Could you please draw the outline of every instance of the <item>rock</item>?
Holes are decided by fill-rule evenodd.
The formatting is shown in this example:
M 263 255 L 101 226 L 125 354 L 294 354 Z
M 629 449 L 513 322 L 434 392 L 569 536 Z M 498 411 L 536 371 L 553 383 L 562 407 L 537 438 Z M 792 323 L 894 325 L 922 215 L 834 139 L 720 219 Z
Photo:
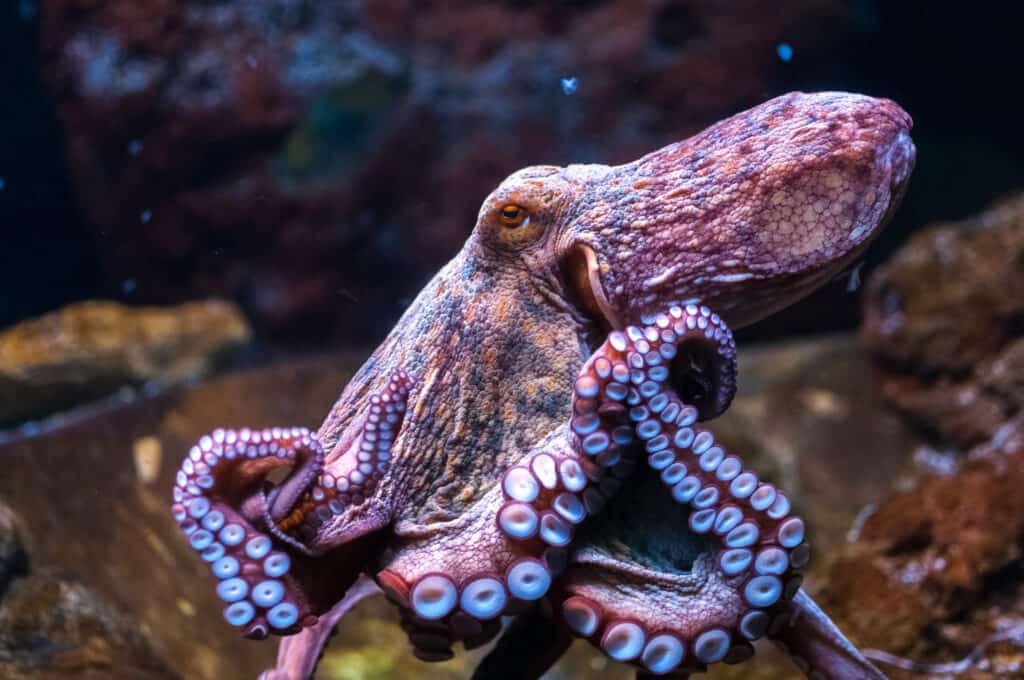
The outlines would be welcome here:
M 1024 649 L 1010 639 L 1024 639 L 1024 564 L 1020 547 L 1024 542 L 1024 341 L 1020 336 L 1024 311 L 1024 194 L 1000 202 L 981 215 L 956 223 L 934 225 L 916 234 L 869 282 L 865 299 L 864 343 L 876 368 L 883 394 L 931 443 L 915 452 L 919 461 L 932 464 L 933 472 L 905 484 L 862 522 L 855 541 L 843 548 L 828 577 L 823 599 L 849 633 L 863 645 L 900 657 L 902 667 L 916 669 L 917 675 L 892 669 L 891 678 L 950 677 L 978 679 L 1019 676 L 1024 668 Z
M 857 540 L 845 548 L 829 577 L 825 601 L 848 632 L 865 645 L 920 662 L 947 663 L 963 658 L 995 634 L 1013 628 L 1019 638 L 1024 632 L 1024 570 L 1020 547 L 1024 538 L 1024 419 L 1017 418 L 1003 426 L 993 440 L 970 450 L 967 462 L 955 474 L 926 476 L 911 489 L 891 496 L 864 522 Z M 999 669 L 1015 678 L 1024 665 L 1024 648 L 1005 643 L 983 649 L 978 660 L 955 675 L 959 678 L 989 678 Z
M 988 440 L 1011 416 L 1024 408 L 1024 341 L 1021 337 L 1024 318 L 1024 194 L 1002 201 L 980 215 L 960 222 L 932 226 L 916 234 L 900 252 L 876 272 L 866 289 L 863 338 L 879 370 L 884 396 L 940 441 L 964 449 Z
M 28 569 L 28 557 L 23 545 L 22 538 L 23 528 L 20 520 L 11 509 L 4 504 L 0 502 L 0 600 L 1 602 L 9 586 L 15 578 L 25 575 Z
M 65 129 L 76 189 L 115 287 L 131 279 L 136 300 L 163 302 L 213 295 L 239 300 L 261 331 L 377 336 L 384 332 L 426 278 L 458 249 L 471 228 L 483 197 L 508 173 L 531 164 L 630 160 L 779 91 L 796 64 L 785 64 L 774 55 L 781 36 L 800 47 L 800 62 L 816 70 L 835 57 L 834 40 L 854 24 L 840 0 L 763 0 L 735 5 L 668 0 L 541 3 L 478 2 L 422 3 L 392 0 L 370 3 L 291 0 L 245 3 L 202 0 L 41 0 L 42 66 Z M 559 81 L 576 76 L 579 90 L 564 95 Z
M 18 324 L 0 333 L 0 424 L 10 425 L 29 417 L 37 417 L 109 394 L 123 387 L 148 383 L 168 385 L 196 379 L 209 374 L 248 341 L 250 333 L 247 323 L 235 306 L 228 303 L 211 301 L 185 304 L 174 308 L 133 308 L 110 302 L 87 302 L 76 304 L 37 319 Z
M 197 386 L 169 390 L 81 418 L 30 437 L 12 438 L 0 444 L 4 470 L 0 477 L 0 499 L 21 517 L 22 539 L 40 581 L 25 586 L 18 608 L 18 620 L 31 622 L 33 627 L 49 625 L 43 606 L 66 607 L 62 602 L 80 597 L 93 618 L 107 619 L 104 603 L 116 602 L 118 614 L 108 621 L 118 631 L 117 617 L 123 615 L 142 636 L 172 677 L 250 680 L 273 661 L 274 645 L 247 642 L 223 622 L 208 565 L 195 558 L 169 513 L 172 480 L 180 460 L 197 435 L 220 424 L 232 426 L 304 423 L 314 427 L 330 407 L 358 359 L 350 354 L 225 376 Z M 110 649 L 139 649 L 132 637 L 110 645 Z M 101 650 L 104 646 L 95 641 L 80 653 Z M 18 579 L 10 590 L 12 598 L 25 579 Z M 147 678 L 140 673 L 106 677 Z M 23 638 L 7 643 L 22 650 Z M 55 640 L 64 635 L 53 621 Z M 84 620 L 79 629 L 88 633 L 91 624 Z
M 89 680 L 176 680 L 181 678 L 156 657 L 134 620 L 126 616 L 109 601 L 81 584 L 45 573 L 18 580 L 0 607 L 0 676 L 12 680 L 28 680 L 70 678 Z
M 89 588 L 37 564 L 30 571 L 28 555 L 23 542 L 27 526 L 6 503 L 0 502 L 0 677 L 12 680 L 54 678 L 169 680 L 180 677 L 166 668 L 156 657 L 138 628 L 138 624 L 107 600 Z

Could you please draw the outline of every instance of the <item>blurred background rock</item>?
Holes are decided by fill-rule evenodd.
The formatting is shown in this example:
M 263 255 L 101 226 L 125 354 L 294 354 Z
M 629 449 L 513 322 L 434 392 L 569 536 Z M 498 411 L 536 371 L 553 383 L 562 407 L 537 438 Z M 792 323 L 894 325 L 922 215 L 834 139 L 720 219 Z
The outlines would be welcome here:
M 1010 81 L 1023 9 L 1006 2 L 883 2 L 879 0 L 564 0 L 551 2 L 378 0 L 374 2 L 155 0 L 13 0 L 0 6 L 0 101 L 4 101 L 4 124 L 0 129 L 0 227 L 5 234 L 0 286 L 0 327 L 82 298 L 104 297 L 136 304 L 164 304 L 211 296 L 235 300 L 253 322 L 257 340 L 288 348 L 380 337 L 430 275 L 454 253 L 471 229 L 482 198 L 507 174 L 530 163 L 624 162 L 766 98 L 793 89 L 848 89 L 895 98 L 915 117 L 919 163 L 903 209 L 870 257 L 869 268 L 925 221 L 965 217 L 1024 181 L 1023 94 Z M 858 300 L 828 291 L 747 335 L 765 337 L 854 327 Z M 567 96 L 560 80 L 575 77 L 578 89 Z

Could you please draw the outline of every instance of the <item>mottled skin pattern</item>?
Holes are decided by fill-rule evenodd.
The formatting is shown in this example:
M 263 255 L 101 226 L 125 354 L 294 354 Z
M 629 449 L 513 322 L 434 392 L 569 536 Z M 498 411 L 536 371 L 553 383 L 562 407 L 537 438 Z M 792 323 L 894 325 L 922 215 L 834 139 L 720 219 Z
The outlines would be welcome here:
M 520 615 L 478 672 L 479 677 L 538 678 L 567 646 L 570 632 L 588 637 L 613 657 L 680 678 L 718 660 L 741 662 L 753 653 L 748 641 L 765 633 L 784 643 L 810 677 L 881 678 L 797 587 L 807 554 L 802 522 L 791 515 L 788 500 L 750 473 L 750 489 L 728 490 L 741 465 L 717 448 L 697 499 L 667 477 L 651 439 L 659 412 L 676 440 L 659 455 L 700 456 L 712 439 L 693 441 L 693 420 L 717 416 L 732 398 L 735 364 L 730 328 L 751 323 L 793 302 L 852 265 L 898 204 L 914 161 L 909 117 L 893 102 L 844 93 L 790 94 L 768 102 L 625 166 L 536 166 L 512 174 L 483 202 L 474 231 L 460 253 L 431 281 L 344 391 L 316 436 L 300 430 L 216 432 L 191 451 L 175 489 L 175 517 L 218 577 L 227 620 L 251 637 L 302 632 L 282 644 L 278 667 L 267 679 L 309 676 L 330 628 L 356 600 L 375 591 L 366 573 L 399 605 L 416 654 L 426 660 L 448 658 L 456 640 L 472 648 L 496 635 L 499 613 Z M 723 572 L 724 548 L 752 555 L 745 537 L 703 528 L 699 507 L 724 521 L 726 506 L 742 507 L 765 557 L 786 553 L 774 582 L 787 592 L 742 593 L 752 571 Z M 293 469 L 278 486 L 264 480 L 275 466 Z M 547 601 L 565 616 L 546 619 Z M 739 622 L 756 609 L 758 626 Z M 755 487 L 768 504 L 753 508 Z M 685 646 L 680 662 L 665 660 Z M 550 630 L 534 645 L 529 636 Z

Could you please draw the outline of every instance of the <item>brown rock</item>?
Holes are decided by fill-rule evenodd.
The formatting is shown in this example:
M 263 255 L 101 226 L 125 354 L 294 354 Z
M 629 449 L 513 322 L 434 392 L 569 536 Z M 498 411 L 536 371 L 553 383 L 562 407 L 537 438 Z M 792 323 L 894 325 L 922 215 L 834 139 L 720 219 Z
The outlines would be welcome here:
M 0 608 L 0 676 L 12 680 L 41 680 L 71 678 L 90 680 L 172 680 L 182 677 L 167 668 L 154 654 L 135 622 L 107 600 L 81 584 L 45 573 L 17 580 Z
M 0 676 L 10 680 L 60 678 L 166 680 L 179 677 L 170 671 L 158 660 L 133 621 L 113 604 L 90 589 L 36 564 L 30 572 L 28 555 L 23 543 L 27 526 L 6 503 L 0 502 Z
M 25 418 L 39 416 L 112 393 L 122 387 L 150 383 L 168 385 L 198 378 L 208 374 L 249 340 L 248 325 L 236 307 L 224 302 L 210 301 L 185 304 L 175 308 L 132 308 L 110 302 L 88 302 L 76 304 L 37 319 L 18 324 L 0 333 L 0 424 L 11 424 Z
M 246 641 L 224 622 L 208 565 L 197 559 L 169 513 L 170 491 L 181 458 L 197 436 L 218 426 L 300 424 L 314 426 L 331 405 L 358 359 L 348 355 L 336 358 L 312 360 L 220 378 L 198 386 L 167 391 L 46 430 L 43 434 L 0 441 L 4 470 L 0 477 L 0 498 L 21 517 L 23 545 L 31 557 L 33 581 L 19 600 L 17 620 L 38 628 L 49 625 L 44 605 L 60 610 L 66 600 L 82 597 L 92 618 L 107 616 L 103 603 L 117 603 L 118 611 L 143 635 L 154 654 L 179 677 L 250 680 L 273 661 L 274 645 Z M 94 641 L 72 656 L 72 667 L 85 659 L 120 658 L 112 641 L 108 649 Z M 91 631 L 88 615 L 75 630 Z M 65 635 L 53 621 L 55 639 Z M 115 677 L 146 678 L 142 673 Z
M 781 38 L 799 45 L 804 63 L 817 65 L 835 55 L 833 40 L 851 25 L 840 0 L 759 0 L 741 3 L 613 0 L 551 3 L 469 2 L 307 2 L 303 0 L 239 3 L 198 0 L 42 0 L 42 65 L 64 125 L 77 190 L 115 285 L 133 278 L 138 299 L 163 303 L 213 294 L 239 300 L 260 328 L 296 334 L 304 332 L 380 335 L 423 281 L 457 250 L 474 223 L 481 200 L 504 176 L 528 164 L 625 161 L 686 135 L 773 93 L 787 66 L 774 56 Z M 570 97 L 561 92 L 560 78 L 576 75 L 580 89 Z
M 877 271 L 866 288 L 863 338 L 880 371 L 883 390 L 889 400 L 935 436 L 961 447 L 970 447 L 990 438 L 1007 419 L 1024 407 L 1024 348 L 1020 339 L 1024 317 L 1024 195 L 1005 200 L 979 216 L 956 223 L 935 225 L 920 232 L 889 262 Z
M 24 530 L 20 520 L 10 508 L 4 504 L 0 502 L 0 600 L 1 602 L 8 587 L 15 578 L 26 575 L 28 567 L 28 557 L 23 545 L 22 534 Z
M 858 541 L 846 547 L 829 576 L 826 601 L 850 634 L 863 644 L 918 661 L 949 662 L 965 657 L 973 648 L 1012 624 L 1024 631 L 1024 591 L 1020 547 L 1024 538 L 1024 422 L 1019 419 L 1005 425 L 994 440 L 970 451 L 970 459 L 954 475 L 925 477 L 913 488 L 890 497 L 864 522 Z M 1024 650 L 1005 645 L 989 648 L 962 678 L 988 678 L 986 666 L 1015 664 L 1024 669 Z

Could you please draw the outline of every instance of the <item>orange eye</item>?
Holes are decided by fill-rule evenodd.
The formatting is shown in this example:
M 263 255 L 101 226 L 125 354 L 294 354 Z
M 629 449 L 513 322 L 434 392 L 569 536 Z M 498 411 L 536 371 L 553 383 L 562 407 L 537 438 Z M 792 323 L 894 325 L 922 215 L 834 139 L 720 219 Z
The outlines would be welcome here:
M 529 223 L 529 215 L 525 209 L 515 204 L 508 204 L 503 206 L 500 212 L 501 220 L 504 226 L 511 228 L 519 228 L 525 226 Z

